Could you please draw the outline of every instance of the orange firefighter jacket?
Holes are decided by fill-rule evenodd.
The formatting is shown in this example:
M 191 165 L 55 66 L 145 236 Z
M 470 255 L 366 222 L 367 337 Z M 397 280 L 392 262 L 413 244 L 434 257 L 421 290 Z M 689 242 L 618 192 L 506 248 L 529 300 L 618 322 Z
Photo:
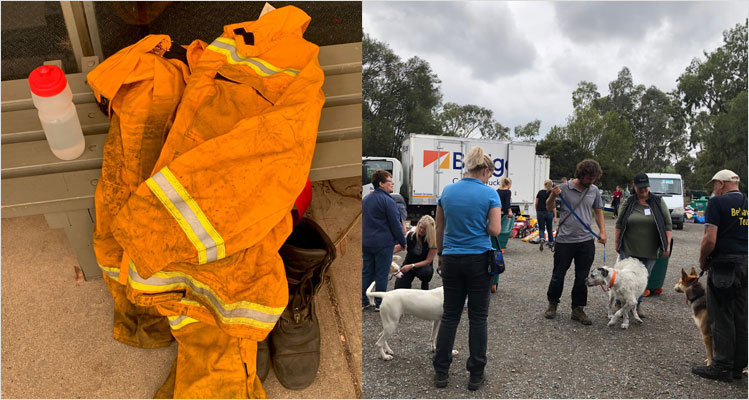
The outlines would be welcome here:
M 164 56 L 171 46 L 171 39 L 165 35 L 150 35 L 133 45 L 126 47 L 103 62 L 87 75 L 87 79 L 102 110 L 112 119 L 103 151 L 102 172 L 95 191 L 96 219 L 93 241 L 96 257 L 114 300 L 114 317 L 113 336 L 121 342 L 139 347 L 149 348 L 167 346 L 172 339 L 167 321 L 154 307 L 145 307 L 134 305 L 126 298 L 125 286 L 118 282 L 123 250 L 111 234 L 111 223 L 133 191 L 150 176 L 172 123 L 189 75 L 186 59 Z M 196 41 L 184 52 L 198 56 L 205 44 Z
M 162 313 L 215 324 L 230 335 L 261 341 L 269 333 L 287 304 L 287 284 L 279 249 L 292 230 L 291 210 L 297 197 L 304 187 L 310 169 L 324 97 L 321 88 L 325 76 L 317 60 L 319 47 L 301 38 L 311 18 L 296 7 L 288 6 L 269 12 L 258 20 L 224 26 L 223 34 L 206 47 L 193 67 L 173 124 L 150 177 L 132 193 L 111 224 L 113 237 L 125 249 L 121 265 L 129 272 L 119 274 L 120 282 L 128 284 L 128 298 L 138 305 L 158 305 Z M 171 327 L 176 328 L 186 319 L 170 318 Z

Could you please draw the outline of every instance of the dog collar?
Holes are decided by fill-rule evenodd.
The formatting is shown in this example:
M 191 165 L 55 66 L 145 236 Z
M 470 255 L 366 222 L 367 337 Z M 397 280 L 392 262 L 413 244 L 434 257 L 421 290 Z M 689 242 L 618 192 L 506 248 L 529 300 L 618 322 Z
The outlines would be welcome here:
M 616 278 L 616 271 L 617 270 L 613 269 L 612 278 L 609 285 L 609 288 L 612 288 L 615 280 Z

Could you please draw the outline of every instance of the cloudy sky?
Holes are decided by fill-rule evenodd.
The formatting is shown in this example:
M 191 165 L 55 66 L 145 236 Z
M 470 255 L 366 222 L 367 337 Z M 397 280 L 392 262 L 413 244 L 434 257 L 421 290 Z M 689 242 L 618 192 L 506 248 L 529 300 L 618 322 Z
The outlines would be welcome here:
M 602 96 L 608 95 L 608 84 L 625 65 L 630 69 L 635 84 L 654 85 L 665 92 L 676 88 L 676 80 L 693 59 L 722 45 L 722 32 L 743 21 L 749 13 L 749 2 L 376 2 L 364 1 L 363 6 L 363 30 L 375 39 L 385 42 L 403 59 L 418 56 L 426 60 L 442 82 L 443 101 L 483 106 L 494 111 L 494 119 L 511 128 L 539 118 L 542 122 L 540 132 L 543 137 L 552 125 L 563 125 L 572 110 L 571 94 L 581 80 L 595 82 Z

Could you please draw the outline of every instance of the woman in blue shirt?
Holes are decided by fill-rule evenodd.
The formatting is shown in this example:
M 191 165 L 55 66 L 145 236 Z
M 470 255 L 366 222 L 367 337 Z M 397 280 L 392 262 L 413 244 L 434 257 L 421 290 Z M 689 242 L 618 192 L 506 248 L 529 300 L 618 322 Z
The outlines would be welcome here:
M 436 387 L 446 387 L 455 337 L 466 297 L 468 298 L 469 338 L 469 356 L 466 367 L 470 373 L 468 390 L 477 390 L 483 382 L 486 362 L 487 336 L 487 321 L 490 296 L 491 276 L 488 270 L 492 248 L 490 236 L 498 236 L 501 228 L 501 205 L 497 191 L 486 185 L 494 170 L 494 163 L 481 147 L 473 147 L 465 158 L 466 171 L 463 179 L 445 187 L 438 203 L 436 216 L 437 246 L 440 257 L 439 264 L 442 274 L 444 297 L 443 314 L 437 338 L 436 354 L 433 363 L 435 371 L 434 383 Z

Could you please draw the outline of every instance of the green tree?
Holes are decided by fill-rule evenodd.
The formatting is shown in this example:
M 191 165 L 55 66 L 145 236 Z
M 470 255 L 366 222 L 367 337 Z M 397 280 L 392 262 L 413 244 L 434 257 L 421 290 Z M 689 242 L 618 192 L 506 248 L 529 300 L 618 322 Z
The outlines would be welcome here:
M 491 110 L 471 104 L 461 105 L 449 102 L 444 105 L 442 111 L 439 115 L 438 119 L 441 124 L 443 134 L 449 136 L 468 137 L 473 134 L 479 132 L 488 131 L 493 128 L 494 122 L 492 118 L 493 113 Z
M 387 156 L 400 158 L 400 145 L 408 133 L 440 134 L 440 130 L 435 111 L 441 102 L 441 94 L 439 90 L 440 81 L 427 62 L 417 57 L 412 58 L 404 62 L 384 43 L 376 40 L 365 34 L 362 47 L 362 95 L 363 99 L 362 112 L 362 127 L 363 135 L 362 154 L 366 156 Z
M 515 138 L 522 141 L 531 142 L 537 142 L 536 138 L 539 132 L 541 121 L 537 119 L 525 125 L 519 125 L 514 128 L 514 134 Z
M 550 133 L 536 145 L 536 154 L 544 154 L 550 156 L 550 179 L 561 179 L 562 177 L 573 178 L 577 163 L 583 159 L 591 157 L 592 154 L 582 149 L 569 139 L 562 138 L 558 129 L 554 134 Z
M 510 128 L 505 126 L 498 122 L 494 122 L 494 123 L 481 129 L 481 138 L 491 140 L 510 140 Z
M 651 85 L 637 102 L 639 106 L 634 111 L 631 119 L 633 143 L 630 170 L 635 173 L 640 172 L 661 172 L 687 154 L 688 137 L 679 99 L 675 95 L 665 93 Z
M 728 168 L 739 174 L 741 179 L 740 188 L 746 192 L 747 172 L 746 164 L 747 156 L 747 66 L 749 59 L 747 55 L 747 27 L 748 19 L 723 33 L 723 45 L 710 53 L 704 52 L 705 60 L 694 59 L 683 74 L 678 78 L 677 93 L 681 101 L 688 126 L 690 130 L 690 145 L 699 150 L 696 163 L 695 180 L 703 185 L 718 170 Z

